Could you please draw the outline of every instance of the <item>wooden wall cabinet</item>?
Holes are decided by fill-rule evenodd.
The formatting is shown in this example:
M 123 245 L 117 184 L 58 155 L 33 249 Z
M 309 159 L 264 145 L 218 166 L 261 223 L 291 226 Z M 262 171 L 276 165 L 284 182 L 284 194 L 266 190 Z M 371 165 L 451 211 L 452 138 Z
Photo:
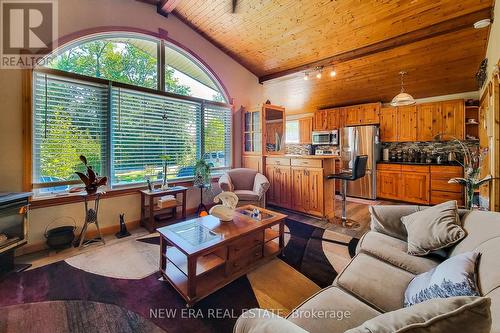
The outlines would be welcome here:
M 316 131 L 328 130 L 328 111 L 326 110 L 319 110 L 314 113 L 314 118 L 313 130 Z
M 465 106 L 463 100 L 453 100 L 449 101 L 441 102 L 441 111 L 443 120 L 442 125 L 442 133 L 453 136 L 461 140 L 465 139 Z
M 397 113 L 397 108 L 390 107 L 386 107 L 381 109 L 380 114 L 380 140 L 383 142 L 398 142 L 398 129 L 397 122 L 398 118 Z
M 432 141 L 437 134 L 441 133 L 442 129 L 442 120 L 441 107 L 440 103 L 426 103 L 417 106 L 418 123 L 417 124 L 417 141 Z
M 348 126 L 355 126 L 359 124 L 360 122 L 360 112 L 359 107 L 354 106 L 352 107 L 346 107 L 345 110 L 345 125 Z
M 379 124 L 380 121 L 379 116 L 381 107 L 381 103 L 369 103 L 367 104 L 357 105 L 355 106 L 345 107 L 345 125 L 348 126 L 366 125 L 373 124 Z
M 299 144 L 312 144 L 312 140 L 313 118 L 309 117 L 305 118 L 299 119 Z
M 417 110 L 416 106 L 406 106 L 402 107 L 397 107 L 397 120 L 398 142 L 412 142 L 417 141 Z

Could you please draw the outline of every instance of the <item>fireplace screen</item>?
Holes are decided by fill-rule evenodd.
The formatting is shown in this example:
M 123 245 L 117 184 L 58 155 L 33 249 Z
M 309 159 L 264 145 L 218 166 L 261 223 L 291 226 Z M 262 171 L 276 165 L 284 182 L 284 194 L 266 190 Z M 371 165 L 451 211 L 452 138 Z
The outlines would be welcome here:
M 27 225 L 28 202 L 25 198 L 24 199 L 0 203 L 0 253 L 4 252 L 19 246 L 23 245 L 27 242 L 26 231 L 27 233 L 26 223 Z

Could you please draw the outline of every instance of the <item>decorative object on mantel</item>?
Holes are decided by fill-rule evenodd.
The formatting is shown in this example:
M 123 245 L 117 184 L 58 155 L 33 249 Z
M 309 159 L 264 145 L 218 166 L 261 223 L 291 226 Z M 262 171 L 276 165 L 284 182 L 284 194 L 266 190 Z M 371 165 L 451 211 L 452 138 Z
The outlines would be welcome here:
M 482 163 L 488 152 L 488 148 L 482 148 L 477 147 L 473 148 L 467 145 L 456 137 L 441 133 L 435 136 L 435 140 L 442 140 L 443 136 L 449 137 L 460 145 L 463 156 L 463 163 L 458 160 L 454 160 L 464 167 L 464 177 L 453 178 L 448 181 L 448 183 L 455 183 L 464 186 L 466 199 L 466 209 L 473 209 L 473 200 L 475 192 L 483 185 L 491 181 L 493 176 L 488 175 L 482 179 L 478 179 L 480 178 Z
M 87 159 L 84 155 L 80 155 L 80 159 L 86 168 L 86 174 L 79 172 L 75 172 L 79 177 L 85 185 L 84 189 L 86 190 L 87 194 L 91 195 L 96 193 L 99 187 L 107 185 L 107 177 L 98 177 L 97 173 L 93 172 L 92 166 L 88 165 Z
M 390 105 L 395 107 L 400 106 L 412 105 L 416 103 L 416 102 L 413 97 L 409 94 L 405 92 L 404 85 L 404 75 L 408 74 L 406 73 L 408 72 L 402 71 L 399 73 L 401 77 L 401 90 L 399 94 L 394 97 L 390 104 Z
M 476 78 L 478 85 L 479 89 L 481 89 L 484 85 L 487 79 L 487 68 L 488 60 L 486 57 L 481 63 L 478 71 L 476 74 Z
M 161 155 L 160 158 L 163 162 L 163 179 L 161 188 L 162 190 L 166 190 L 169 188 L 168 185 L 167 177 L 168 167 L 168 163 L 172 160 L 171 156 L 167 155 L 163 154 L 165 155 Z
M 120 228 L 119 232 L 115 234 L 116 237 L 120 239 L 121 238 L 127 237 L 131 235 L 128 231 L 124 220 L 124 213 L 123 213 L 119 215 L 119 222 Z
M 223 222 L 228 222 L 233 220 L 234 213 L 239 199 L 236 194 L 232 192 L 227 191 L 221 193 L 214 197 L 214 203 L 218 203 L 222 200 L 222 204 L 215 205 L 215 206 L 211 208 L 209 213 L 214 216 L 218 218 Z

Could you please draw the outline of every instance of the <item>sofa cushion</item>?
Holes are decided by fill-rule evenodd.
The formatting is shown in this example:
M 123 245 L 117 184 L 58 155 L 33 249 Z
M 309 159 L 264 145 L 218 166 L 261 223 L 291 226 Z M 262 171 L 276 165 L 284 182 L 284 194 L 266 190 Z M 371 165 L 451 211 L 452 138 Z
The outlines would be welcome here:
M 409 283 L 415 275 L 400 268 L 390 264 L 364 253 L 359 253 L 353 259 L 337 277 L 335 282 L 338 286 L 368 303 L 368 304 L 382 312 L 392 311 L 403 307 L 404 293 Z
M 330 286 L 320 291 L 305 301 L 292 312 L 287 318 L 291 322 L 301 327 L 311 333 L 317 333 L 328 332 L 332 333 L 339 332 L 343 332 L 350 328 L 357 326 L 367 320 L 377 316 L 381 313 L 335 286 Z
M 234 333 L 268 333 L 307 333 L 307 331 L 287 320 L 267 310 L 254 308 L 243 313 L 238 319 L 233 330 Z
M 430 299 L 439 298 L 446 298 L 456 296 L 480 296 L 476 281 L 476 266 L 479 253 L 475 252 L 467 252 L 450 258 L 429 271 L 416 276 L 410 283 L 405 293 L 405 297 L 404 306 L 407 307 Z
M 257 172 L 256 170 L 245 168 L 235 168 L 227 171 L 227 173 L 231 179 L 231 183 L 233 184 L 234 190 L 248 190 L 252 191 L 254 187 L 254 183 Z
M 238 196 L 239 200 L 244 201 L 258 201 L 259 199 L 259 194 L 250 190 L 235 190 L 234 193 Z
M 428 257 L 421 257 L 413 256 L 407 253 L 407 243 L 399 239 L 394 238 L 381 233 L 380 232 L 370 231 L 363 236 L 358 244 L 358 251 L 369 254 L 414 274 L 419 274 L 427 271 L 437 266 L 442 260 L 436 256 Z
M 403 217 L 400 219 L 406 228 L 408 236 L 408 253 L 414 255 L 426 255 L 434 251 L 448 247 L 456 243 L 465 237 L 466 233 L 460 226 L 461 222 L 458 213 L 457 201 L 449 201 Z
M 371 333 L 412 332 L 417 333 L 464 332 L 490 333 L 491 324 L 490 299 L 479 297 L 454 297 L 446 299 L 437 299 L 431 300 L 406 308 L 382 314 L 364 323 L 358 327 L 347 331 L 346 333 Z

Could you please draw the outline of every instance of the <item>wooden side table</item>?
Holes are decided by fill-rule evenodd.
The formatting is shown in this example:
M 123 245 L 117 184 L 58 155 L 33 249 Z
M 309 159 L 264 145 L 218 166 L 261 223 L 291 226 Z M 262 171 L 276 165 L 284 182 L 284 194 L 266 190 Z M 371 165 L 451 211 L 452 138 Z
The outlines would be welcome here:
M 186 202 L 187 187 L 181 186 L 176 186 L 165 190 L 156 189 L 152 191 L 146 190 L 141 190 L 141 225 L 146 228 L 150 232 L 154 232 L 159 227 L 164 226 L 177 219 L 176 211 L 178 206 L 182 207 L 181 219 L 186 219 Z M 160 208 L 156 206 L 156 200 L 165 195 L 174 195 L 178 203 L 176 206 L 164 208 Z M 156 218 L 160 215 L 165 214 L 170 210 L 174 210 L 171 218 L 159 222 Z

